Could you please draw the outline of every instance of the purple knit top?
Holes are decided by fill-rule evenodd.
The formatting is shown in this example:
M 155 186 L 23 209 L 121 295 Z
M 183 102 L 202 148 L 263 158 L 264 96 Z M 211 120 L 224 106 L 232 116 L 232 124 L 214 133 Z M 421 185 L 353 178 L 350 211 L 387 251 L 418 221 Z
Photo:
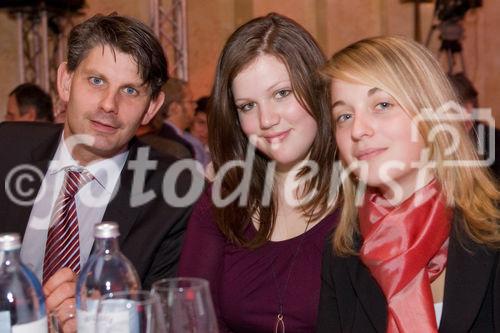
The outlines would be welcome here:
M 205 192 L 196 205 L 188 225 L 178 271 L 178 276 L 206 278 L 209 282 L 221 332 L 250 333 L 264 333 L 274 332 L 277 316 L 279 312 L 279 294 L 283 295 L 283 314 L 287 332 L 302 333 L 315 331 L 320 289 L 320 275 L 323 248 L 338 218 L 336 213 L 331 214 L 315 225 L 304 234 L 288 240 L 276 242 L 269 242 L 254 251 L 230 244 L 218 228 L 214 220 L 213 207 L 209 194 Z M 292 259 L 296 253 L 289 281 L 285 291 L 285 286 Z M 250 238 L 256 231 L 251 224 L 246 232 Z M 303 237 L 299 252 L 296 251 Z

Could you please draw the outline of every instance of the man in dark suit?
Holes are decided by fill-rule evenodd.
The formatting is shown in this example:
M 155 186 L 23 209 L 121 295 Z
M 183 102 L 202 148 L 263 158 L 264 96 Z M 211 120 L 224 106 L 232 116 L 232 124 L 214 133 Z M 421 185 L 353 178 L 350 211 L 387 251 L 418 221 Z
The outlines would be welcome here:
M 179 159 L 188 159 L 193 158 L 192 151 L 184 144 L 174 140 L 158 135 L 164 125 L 162 116 L 159 111 L 151 121 L 149 124 L 140 126 L 136 134 L 137 138 L 142 142 L 148 145 L 161 153 L 173 156 Z
M 117 221 L 120 229 L 120 244 L 122 251 L 132 262 L 137 270 L 144 288 L 148 288 L 155 280 L 174 275 L 180 250 L 181 240 L 191 208 L 189 202 L 179 203 L 180 198 L 190 190 L 192 183 L 192 172 L 167 173 L 171 178 L 164 177 L 174 159 L 162 159 L 152 151 L 149 155 L 133 137 L 138 127 L 149 122 L 163 104 L 164 96 L 161 87 L 167 79 L 167 63 L 161 46 L 150 30 L 140 21 L 114 15 L 107 16 L 97 15 L 73 28 L 68 41 L 68 59 L 58 69 L 58 92 L 61 100 L 67 103 L 67 115 L 63 126 L 38 123 L 4 123 L 0 125 L 0 174 L 5 183 L 0 190 L 0 232 L 19 232 L 23 237 L 21 257 L 44 282 L 43 286 L 48 310 L 73 309 L 77 273 L 89 257 L 93 243 L 93 226 L 102 221 Z M 74 206 L 78 236 L 70 239 L 77 240 L 77 258 L 47 277 L 49 239 L 48 234 L 61 218 L 55 211 L 56 203 L 61 203 L 65 188 L 67 193 L 69 174 L 76 174 L 91 180 L 82 184 L 74 196 Z M 62 259 L 53 265 L 64 264 Z M 72 216 L 69 223 L 75 221 Z
M 192 94 L 187 82 L 173 78 L 166 83 L 163 88 L 165 95 L 165 101 L 160 112 L 164 117 L 164 123 L 159 133 L 159 135 L 165 138 L 179 142 L 189 148 L 193 153 L 192 157 L 196 159 L 204 167 L 208 164 L 209 160 L 208 155 L 201 142 L 187 131 L 193 123 L 195 116 L 195 107 L 196 103 L 192 98 Z
M 163 91 L 168 98 L 166 98 L 159 112 L 163 119 L 163 123 L 158 135 L 162 137 L 177 142 L 187 148 L 190 152 L 192 158 L 195 158 L 196 153 L 192 144 L 184 138 L 184 132 L 191 124 L 194 118 L 194 108 L 189 105 L 184 108 L 183 101 L 190 96 L 185 96 L 185 92 L 183 89 L 185 83 L 179 79 L 173 78 L 168 83 L 163 86 Z

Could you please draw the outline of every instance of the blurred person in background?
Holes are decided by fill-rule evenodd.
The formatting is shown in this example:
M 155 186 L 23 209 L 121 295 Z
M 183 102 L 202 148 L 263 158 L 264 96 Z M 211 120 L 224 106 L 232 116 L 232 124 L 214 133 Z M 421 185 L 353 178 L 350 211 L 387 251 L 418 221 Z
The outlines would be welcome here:
M 208 149 L 208 102 L 209 96 L 204 96 L 199 98 L 196 102 L 197 105 L 195 111 L 195 115 L 193 123 L 190 129 L 190 133 L 200 141 L 204 145 L 205 149 Z
M 164 137 L 159 134 L 163 126 L 163 116 L 158 112 L 152 120 L 148 124 L 139 126 L 136 135 L 140 141 L 150 146 L 162 154 L 170 155 L 179 159 L 192 158 L 192 152 L 184 145 L 175 140 L 169 139 Z
M 193 157 L 202 164 L 203 168 L 208 164 L 209 160 L 202 143 L 187 131 L 192 125 L 195 118 L 195 111 L 196 101 L 193 100 L 192 94 L 187 82 L 172 77 L 163 88 L 166 97 L 161 112 L 164 118 L 164 124 L 158 135 L 165 138 L 176 141 L 188 148 L 192 153 Z
M 472 137 L 478 149 L 478 153 L 482 159 L 486 159 L 490 157 L 490 150 L 494 153 L 493 157 L 494 159 L 490 167 L 499 181 L 500 179 L 500 130 L 494 126 L 480 121 L 482 120 L 473 119 L 472 125 L 470 128 Z M 449 79 L 460 101 L 467 112 L 474 118 L 479 115 L 479 95 L 473 84 L 465 74 L 466 73 L 458 73 L 447 76 Z
M 204 96 L 199 98 L 196 102 L 197 106 L 196 105 L 194 120 L 191 126 L 190 131 L 191 135 L 197 139 L 202 143 L 205 153 L 205 158 L 204 162 L 205 166 L 210 163 L 211 159 L 210 154 L 208 143 L 208 104 L 209 96 Z
M 6 121 L 29 121 L 52 122 L 54 121 L 53 112 L 53 104 L 50 95 L 37 85 L 32 83 L 23 83 L 10 92 L 7 104 L 7 112 L 5 118 Z

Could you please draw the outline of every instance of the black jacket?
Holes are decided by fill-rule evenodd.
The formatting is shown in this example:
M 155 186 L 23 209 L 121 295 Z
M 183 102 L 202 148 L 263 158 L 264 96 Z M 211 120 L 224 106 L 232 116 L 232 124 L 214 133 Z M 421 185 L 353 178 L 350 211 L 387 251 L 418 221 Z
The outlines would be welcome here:
M 490 332 L 500 332 L 500 276 L 499 253 L 491 250 L 467 240 L 462 240 L 463 246 L 457 239 L 457 232 L 453 231 L 450 239 L 446 271 L 443 310 L 439 331 L 452 333 L 469 332 L 485 333 Z M 387 324 L 387 305 L 385 297 L 377 283 L 368 270 L 362 263 L 358 256 L 340 257 L 334 256 L 330 242 L 324 252 L 322 274 L 322 282 L 317 331 L 318 333 L 349 332 L 369 333 L 374 332 L 385 333 Z

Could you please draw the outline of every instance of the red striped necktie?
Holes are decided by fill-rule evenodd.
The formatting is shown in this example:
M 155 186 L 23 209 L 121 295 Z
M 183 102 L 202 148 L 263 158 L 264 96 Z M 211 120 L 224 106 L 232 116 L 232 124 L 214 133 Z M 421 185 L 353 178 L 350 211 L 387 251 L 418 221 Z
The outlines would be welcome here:
M 79 189 L 94 178 L 88 171 L 74 171 L 68 170 L 66 173 L 64 183 L 58 198 L 55 204 L 51 224 L 48 230 L 45 252 L 43 271 L 43 284 L 45 284 L 52 275 L 60 269 L 68 266 L 74 273 L 78 274 L 80 270 L 80 254 L 79 231 L 75 200 L 75 196 Z

